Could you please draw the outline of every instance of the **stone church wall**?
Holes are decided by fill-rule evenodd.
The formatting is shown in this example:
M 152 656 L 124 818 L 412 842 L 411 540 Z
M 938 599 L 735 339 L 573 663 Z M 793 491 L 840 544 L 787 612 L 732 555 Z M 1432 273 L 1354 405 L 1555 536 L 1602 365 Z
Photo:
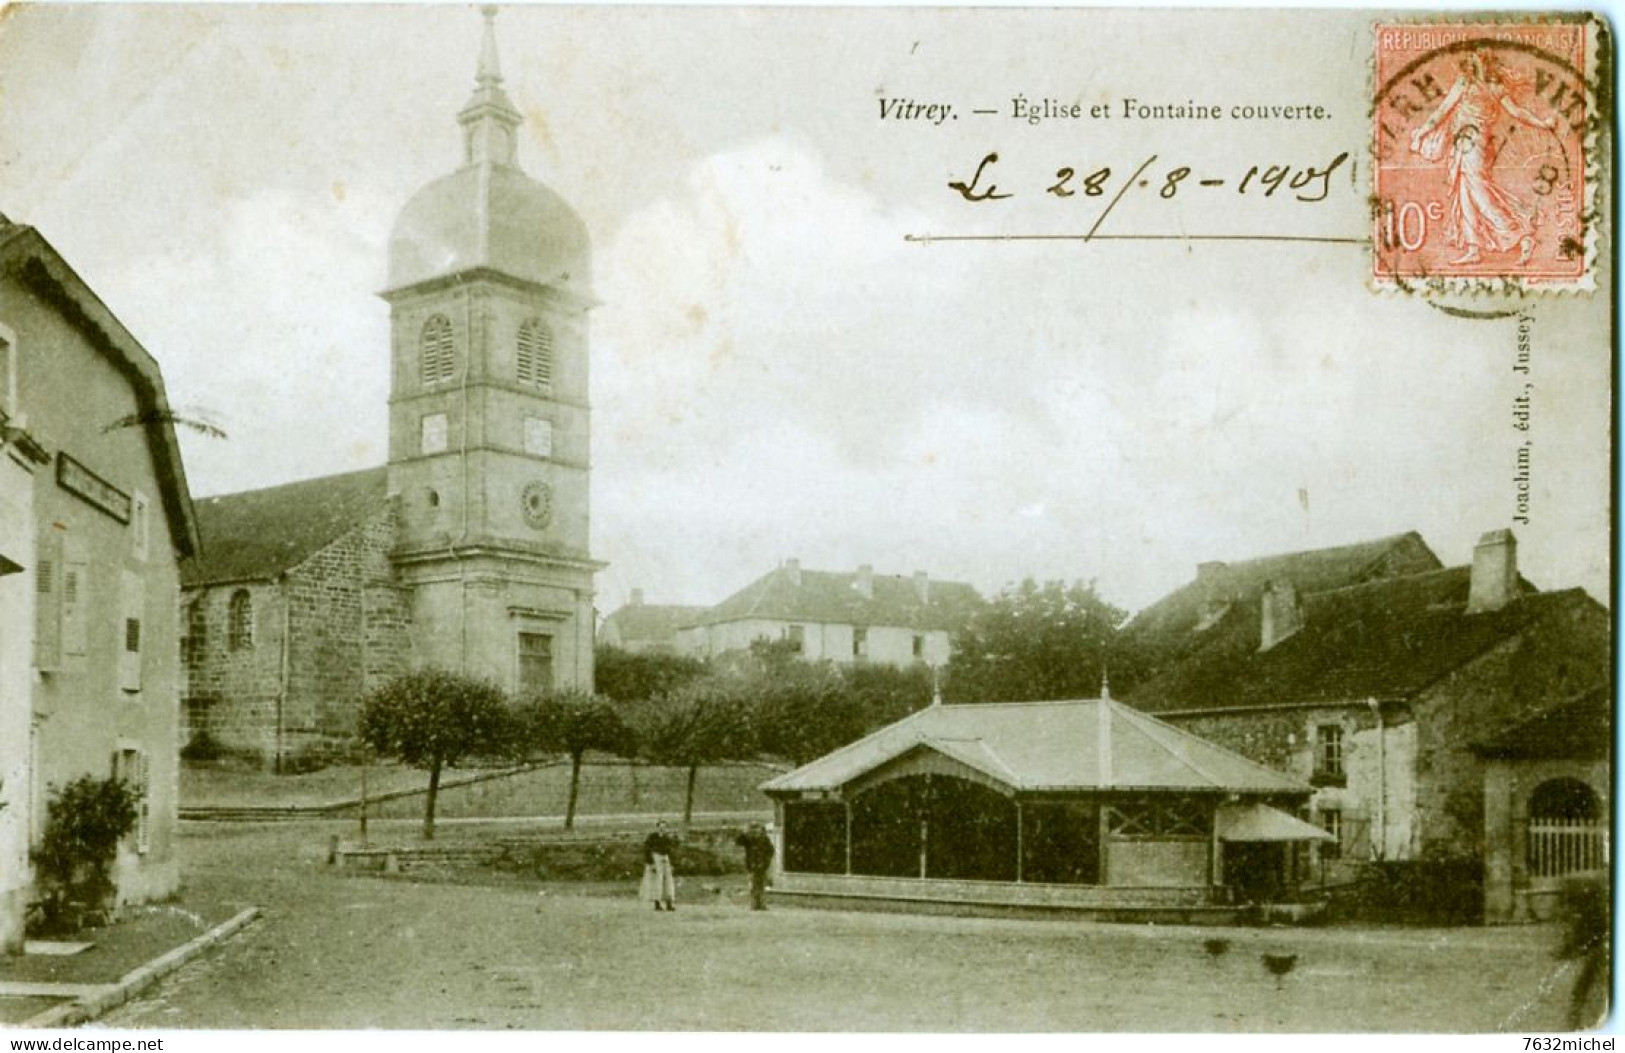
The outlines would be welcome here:
M 283 590 L 271 582 L 225 584 L 186 589 L 182 604 L 184 677 L 182 743 L 193 741 L 204 732 L 228 754 L 274 758 L 278 695 L 280 690 L 283 619 Z M 247 635 L 234 645 L 230 635 L 230 612 L 233 596 L 246 593 L 252 611 Z
M 274 583 L 228 584 L 191 589 L 187 595 L 188 634 L 186 644 L 188 738 L 203 730 L 228 754 L 257 758 L 267 769 L 299 770 L 348 751 L 353 745 L 362 700 L 368 689 L 409 667 L 409 594 L 395 583 L 388 554 L 394 543 L 395 511 L 392 503 L 315 553 Z M 246 590 L 253 609 L 251 638 L 232 646 L 229 625 L 232 596 Z
M 391 625 L 404 629 L 401 603 L 380 600 L 391 591 L 392 568 L 387 557 L 394 540 L 395 518 L 393 506 L 388 506 L 311 556 L 288 573 L 287 586 L 291 613 L 288 697 L 284 715 L 284 753 L 300 767 L 352 748 L 364 695 L 374 681 L 400 671 L 407 647 L 405 631 L 392 631 Z M 376 611 L 381 617 L 378 625 L 370 625 L 368 615 Z

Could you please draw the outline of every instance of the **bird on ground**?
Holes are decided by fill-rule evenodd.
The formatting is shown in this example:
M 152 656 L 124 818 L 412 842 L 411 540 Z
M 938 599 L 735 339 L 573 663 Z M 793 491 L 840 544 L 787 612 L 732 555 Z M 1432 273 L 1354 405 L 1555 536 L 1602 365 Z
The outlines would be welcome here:
M 1231 940 L 1220 938 L 1209 938 L 1203 942 L 1203 947 L 1212 962 L 1217 964 L 1218 960 L 1231 949 Z

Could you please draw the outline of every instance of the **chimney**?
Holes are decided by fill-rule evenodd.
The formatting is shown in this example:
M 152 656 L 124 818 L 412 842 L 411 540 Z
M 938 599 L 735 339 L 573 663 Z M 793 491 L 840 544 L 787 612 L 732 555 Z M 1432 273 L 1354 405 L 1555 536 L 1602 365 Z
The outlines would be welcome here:
M 787 573 L 793 586 L 799 587 L 802 583 L 800 560 L 792 558 L 784 560 L 782 566 L 783 570 Z
M 1498 610 L 1516 597 L 1518 590 L 1518 575 L 1516 555 L 1517 540 L 1510 530 L 1501 529 L 1483 533 L 1475 547 L 1471 572 L 1469 596 L 1466 613 L 1473 614 Z
M 873 599 L 873 569 L 871 564 L 862 564 L 857 570 L 854 586 L 865 599 Z
M 921 604 L 930 605 L 930 581 L 927 573 L 923 571 L 916 571 L 913 576 L 913 583 L 916 596 Z
M 1200 631 L 1209 628 L 1219 620 L 1228 608 L 1232 599 L 1229 569 L 1226 563 L 1218 560 L 1198 564 L 1196 583 L 1201 602 L 1198 622 L 1195 628 Z
M 1259 652 L 1267 651 L 1297 632 L 1303 626 L 1303 612 L 1294 586 L 1289 582 L 1271 583 L 1266 581 L 1261 597 L 1262 618 Z
M 642 588 L 632 588 L 630 595 L 629 606 L 636 607 L 641 607 L 644 603 L 644 594 Z

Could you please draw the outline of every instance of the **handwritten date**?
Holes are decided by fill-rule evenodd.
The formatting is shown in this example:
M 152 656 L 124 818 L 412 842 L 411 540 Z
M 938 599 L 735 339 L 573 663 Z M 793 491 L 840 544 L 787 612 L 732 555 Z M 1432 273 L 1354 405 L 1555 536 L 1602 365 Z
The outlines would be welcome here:
M 1194 176 L 1191 166 L 1153 167 L 1159 159 L 1154 154 L 1139 165 L 1126 180 L 1114 181 L 1117 170 L 1108 165 L 1085 171 L 1068 165 L 1058 169 L 1043 192 L 1061 199 L 1076 197 L 1094 198 L 1113 193 L 1109 210 L 1133 186 L 1154 191 L 1163 199 L 1172 199 L 1193 182 L 1200 188 L 1223 189 L 1233 184 L 1225 177 Z M 1343 151 L 1322 167 L 1281 164 L 1252 165 L 1233 186 L 1236 194 L 1272 197 L 1279 192 L 1301 202 L 1319 202 L 1329 197 L 1332 175 L 1348 160 L 1349 154 Z M 988 152 L 978 164 L 974 175 L 968 181 L 950 181 L 947 186 L 972 203 L 1012 198 L 1016 194 L 999 189 L 992 170 L 999 160 L 998 152 Z

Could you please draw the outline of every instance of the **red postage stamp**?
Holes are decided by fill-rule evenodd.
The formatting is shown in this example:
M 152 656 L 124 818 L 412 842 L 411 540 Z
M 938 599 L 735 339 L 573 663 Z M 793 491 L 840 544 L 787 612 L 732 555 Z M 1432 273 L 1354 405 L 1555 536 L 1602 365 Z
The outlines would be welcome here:
M 1589 67 L 1594 24 L 1588 21 L 1380 24 L 1375 27 L 1373 123 L 1373 275 L 1378 284 L 1489 288 L 1574 289 L 1591 287 L 1593 173 L 1588 171 L 1587 145 L 1595 116 Z

